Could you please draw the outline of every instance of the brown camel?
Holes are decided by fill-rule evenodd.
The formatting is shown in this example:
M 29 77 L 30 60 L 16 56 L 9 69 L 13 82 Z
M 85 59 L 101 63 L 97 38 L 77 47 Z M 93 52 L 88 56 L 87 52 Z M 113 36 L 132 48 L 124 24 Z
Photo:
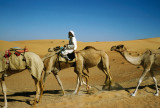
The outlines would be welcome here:
M 77 73 L 79 80 L 77 87 L 78 87 L 77 92 L 78 93 L 80 89 L 81 84 L 80 83 L 82 79 L 82 75 L 83 76 L 86 78 L 86 82 L 88 85 L 88 78 L 89 76 L 83 73 L 83 72 L 85 68 L 88 72 L 88 68 L 95 67 L 93 66 L 98 66 L 98 68 L 104 72 L 106 76 L 105 82 L 103 88 L 109 84 L 109 88 L 110 90 L 112 78 L 110 73 L 109 66 L 109 58 L 107 54 L 102 50 L 98 50 L 95 48 L 91 46 L 88 46 L 83 49 L 83 50 L 76 52 L 76 63 L 75 72 Z
M 62 69 L 68 68 L 71 67 L 75 67 L 74 71 L 77 73 L 77 85 L 74 93 L 78 94 L 79 88 L 84 82 L 82 78 L 83 77 L 85 77 L 87 82 L 87 87 L 86 85 L 87 91 L 90 86 L 88 84 L 88 73 L 85 73 L 84 70 L 85 68 L 89 73 L 88 68 L 93 67 L 98 65 L 98 66 L 106 75 L 105 85 L 107 85 L 108 77 L 109 74 L 109 78 L 110 84 L 112 79 L 109 72 L 109 60 L 107 55 L 104 51 L 98 50 L 92 47 L 87 47 L 81 51 L 75 52 L 76 58 L 76 62 L 66 62 L 64 58 L 64 62 L 58 60 L 59 58 L 59 57 L 56 52 L 58 52 L 59 51 L 54 51 L 51 49 L 48 50 L 51 51 L 51 50 L 54 52 L 51 52 L 44 56 L 43 60 L 45 68 L 44 81 L 45 82 L 47 76 L 52 72 L 56 78 L 64 94 L 64 90 L 62 84 L 62 83 L 58 76 L 58 72 Z M 62 59 L 61 56 L 60 58 Z
M 135 90 L 135 91 L 130 95 L 135 96 L 139 86 L 140 86 L 141 83 L 143 79 L 147 73 L 148 72 L 150 72 L 151 76 L 152 77 L 155 84 L 156 89 L 156 93 L 153 95 L 158 96 L 159 94 L 159 92 L 156 79 L 154 75 L 153 71 L 156 71 L 160 69 L 160 50 L 152 50 L 154 51 L 148 50 L 143 54 L 139 56 L 131 56 L 127 50 L 124 46 L 125 45 L 119 45 L 117 46 L 113 46 L 111 49 L 111 51 L 116 51 L 120 53 L 128 62 L 134 65 L 141 65 L 144 69 L 144 70 L 138 82 L 138 84 Z
M 42 78 L 42 74 L 44 66 L 42 61 L 40 57 L 34 53 L 32 52 L 27 52 L 23 53 L 23 55 L 16 56 L 14 53 L 11 53 L 10 57 L 6 58 L 4 57 L 5 53 L 4 52 L 0 52 L 0 80 L 2 88 L 2 91 L 4 95 L 4 101 L 5 105 L 4 108 L 7 108 L 7 100 L 6 93 L 7 91 L 5 83 L 5 78 L 14 74 L 21 72 L 26 69 L 28 69 L 32 76 L 32 77 L 34 80 L 36 88 L 36 94 L 35 99 L 33 105 L 39 102 L 41 98 L 43 91 Z

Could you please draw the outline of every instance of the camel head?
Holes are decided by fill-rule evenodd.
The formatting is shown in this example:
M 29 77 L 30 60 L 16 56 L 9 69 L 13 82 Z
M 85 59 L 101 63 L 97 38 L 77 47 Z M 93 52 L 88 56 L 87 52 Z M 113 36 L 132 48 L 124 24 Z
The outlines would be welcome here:
M 52 52 L 55 51 L 55 52 L 59 50 L 60 50 L 60 46 L 58 46 L 54 48 L 50 48 L 49 47 L 48 52 Z
M 122 52 L 126 50 L 127 49 L 123 46 L 125 45 L 120 45 L 116 46 L 112 46 L 111 48 L 111 52 L 112 51 Z
M 52 48 L 48 48 L 48 52 L 53 52 L 55 50 Z

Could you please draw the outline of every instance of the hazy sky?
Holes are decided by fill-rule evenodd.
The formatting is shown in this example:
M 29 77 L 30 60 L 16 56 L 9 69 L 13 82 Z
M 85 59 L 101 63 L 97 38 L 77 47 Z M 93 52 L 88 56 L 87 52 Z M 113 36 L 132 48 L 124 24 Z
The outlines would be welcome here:
M 156 37 L 160 37 L 160 0 L 0 0 L 0 40 L 12 41 L 25 40 L 55 39 L 68 39 L 68 30 L 74 30 L 75 34 L 78 41 L 88 42 L 99 41 L 115 41 L 130 40 L 148 38 Z

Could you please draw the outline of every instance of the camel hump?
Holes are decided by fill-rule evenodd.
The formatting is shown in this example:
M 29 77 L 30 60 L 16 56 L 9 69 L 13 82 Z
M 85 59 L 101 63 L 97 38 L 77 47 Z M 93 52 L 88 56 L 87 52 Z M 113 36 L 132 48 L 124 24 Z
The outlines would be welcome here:
M 87 46 L 83 49 L 85 50 L 92 49 L 97 50 L 95 47 L 91 46 Z

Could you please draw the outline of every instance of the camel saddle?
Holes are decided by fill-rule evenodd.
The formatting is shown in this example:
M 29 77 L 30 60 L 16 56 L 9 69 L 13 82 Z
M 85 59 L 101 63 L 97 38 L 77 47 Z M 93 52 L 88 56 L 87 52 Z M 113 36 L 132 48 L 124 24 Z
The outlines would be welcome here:
M 22 55 L 23 57 L 25 52 L 28 52 L 28 49 L 25 47 L 24 49 L 17 47 L 12 47 L 14 48 L 10 48 L 10 49 L 5 51 L 4 57 L 5 57 L 7 61 L 6 60 L 6 64 L 9 64 L 9 57 L 13 54 L 15 54 L 17 56 L 21 56 Z M 24 56 L 23 58 L 24 61 Z
M 16 56 L 20 56 L 22 52 L 23 53 L 28 52 L 28 49 L 26 48 L 23 49 L 18 47 L 12 47 L 14 48 L 10 48 L 10 49 L 5 51 L 5 53 L 4 57 L 6 58 L 11 56 L 13 52 Z
M 71 63 L 75 62 L 75 52 L 74 52 L 70 54 L 67 54 L 67 55 L 70 60 L 66 60 L 65 58 L 61 56 L 61 54 L 58 55 L 58 61 L 61 62 L 66 62 Z
M 61 53 L 64 49 L 64 47 L 56 46 L 58 47 L 52 48 L 50 49 L 49 47 L 48 52 L 50 52 L 55 51 L 58 56 L 58 61 L 61 62 L 66 62 L 71 63 L 75 62 L 75 52 L 73 52 L 69 54 L 67 54 L 67 55 L 70 60 L 66 60 L 61 54 Z

